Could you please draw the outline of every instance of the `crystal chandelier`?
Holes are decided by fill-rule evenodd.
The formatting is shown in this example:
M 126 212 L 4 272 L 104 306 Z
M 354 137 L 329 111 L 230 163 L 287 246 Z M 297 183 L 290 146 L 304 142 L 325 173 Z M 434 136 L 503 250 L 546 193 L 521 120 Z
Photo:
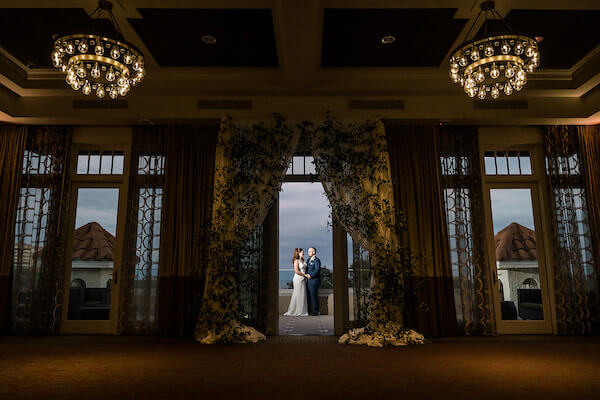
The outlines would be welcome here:
M 533 72 L 540 64 L 540 55 L 536 39 L 523 35 L 513 34 L 510 27 L 495 9 L 494 1 L 484 1 L 481 5 L 481 10 L 465 36 L 466 40 L 480 16 L 484 14 L 483 34 L 471 40 L 465 41 L 456 49 L 452 53 L 450 60 L 450 76 L 453 82 L 459 84 L 468 96 L 484 100 L 488 95 L 495 100 L 503 93 L 508 96 L 515 91 L 520 91 L 527 82 L 527 72 Z M 503 21 L 507 29 L 506 33 L 488 33 L 488 21 L 496 16 Z
M 103 11 L 107 14 L 114 28 L 114 37 L 108 37 L 104 34 L 97 34 L 93 28 L 91 33 L 80 33 L 63 36 L 56 39 L 51 57 L 54 66 L 66 74 L 66 81 L 75 91 L 80 90 L 85 95 L 90 95 L 93 91 L 99 99 L 107 97 L 115 99 L 119 96 L 124 96 L 129 92 L 130 88 L 142 81 L 146 73 L 143 56 L 139 50 L 125 41 L 112 12 L 112 2 L 100 0 L 97 8 L 88 16 L 96 22 L 101 18 Z

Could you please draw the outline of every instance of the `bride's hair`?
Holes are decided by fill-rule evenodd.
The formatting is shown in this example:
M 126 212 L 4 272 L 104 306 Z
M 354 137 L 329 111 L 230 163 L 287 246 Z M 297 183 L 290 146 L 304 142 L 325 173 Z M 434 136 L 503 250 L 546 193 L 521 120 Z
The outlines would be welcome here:
M 293 263 L 298 259 L 300 258 L 300 252 L 304 251 L 303 250 L 302 248 L 295 248 L 294 251 L 292 262 Z

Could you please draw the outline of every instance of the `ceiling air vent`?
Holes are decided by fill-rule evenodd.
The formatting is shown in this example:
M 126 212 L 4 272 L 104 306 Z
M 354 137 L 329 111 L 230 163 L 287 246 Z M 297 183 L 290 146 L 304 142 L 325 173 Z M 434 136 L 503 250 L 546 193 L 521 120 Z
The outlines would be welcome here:
M 104 99 L 102 100 L 73 100 L 73 108 L 76 109 L 128 109 L 128 100 L 108 100 Z
M 354 99 L 350 99 L 347 106 L 351 109 L 371 109 L 400 110 L 404 109 L 404 104 L 403 100 L 395 99 L 397 100 L 374 100 Z
M 476 109 L 528 109 L 528 100 L 497 100 L 489 101 L 475 100 L 473 103 L 473 108 Z
M 252 109 L 252 100 L 198 100 L 197 107 L 200 109 Z

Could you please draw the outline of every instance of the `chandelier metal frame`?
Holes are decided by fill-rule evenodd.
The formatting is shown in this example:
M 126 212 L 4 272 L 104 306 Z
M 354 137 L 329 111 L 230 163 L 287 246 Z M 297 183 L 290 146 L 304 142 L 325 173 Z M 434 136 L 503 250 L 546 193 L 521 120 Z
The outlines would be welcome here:
M 495 100 L 502 94 L 509 96 L 515 91 L 519 91 L 527 84 L 527 73 L 532 72 L 539 66 L 540 55 L 536 38 L 513 33 L 511 28 L 495 8 L 494 1 L 483 1 L 481 5 L 481 9 L 464 38 L 467 39 L 483 13 L 485 19 L 483 27 L 484 34 L 464 42 L 453 51 L 450 60 L 450 76 L 453 82 L 459 84 L 469 97 L 477 97 L 483 100 L 489 95 Z M 488 34 L 488 21 L 496 17 L 503 22 L 508 31 L 506 32 Z
M 51 57 L 54 67 L 60 70 L 66 74 L 66 82 L 76 91 L 81 90 L 84 95 L 88 95 L 95 91 L 98 98 L 109 97 L 113 99 L 127 95 L 131 88 L 143 80 L 146 74 L 142 52 L 134 46 L 126 42 L 114 16 L 112 12 L 112 5 L 110 1 L 100 0 L 97 8 L 88 16 L 97 22 L 105 11 L 115 30 L 113 39 L 105 34 L 96 34 L 95 23 L 90 33 L 80 33 L 61 36 L 56 39 Z

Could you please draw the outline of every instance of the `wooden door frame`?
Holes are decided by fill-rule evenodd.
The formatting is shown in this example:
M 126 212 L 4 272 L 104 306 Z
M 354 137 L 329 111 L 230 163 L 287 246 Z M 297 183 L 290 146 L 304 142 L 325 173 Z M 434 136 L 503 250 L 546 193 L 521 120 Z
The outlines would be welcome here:
M 118 334 L 118 329 L 121 275 L 126 228 L 129 181 L 131 160 L 131 130 L 127 136 L 119 132 L 98 137 L 86 135 L 74 135 L 74 142 L 71 147 L 69 175 L 71 183 L 70 192 L 70 207 L 68 217 L 68 231 L 65 248 L 64 289 L 62 316 L 60 332 L 64 334 Z M 108 320 L 68 320 L 68 312 L 72 265 L 73 239 L 75 228 L 78 194 L 79 188 L 119 188 L 119 194 L 116 227 L 116 237 L 115 250 L 113 256 L 113 273 L 110 307 L 110 316 Z M 124 155 L 123 175 L 77 175 L 77 154 L 82 151 L 100 151 L 122 151 Z M 112 142 L 118 134 L 119 139 L 116 143 Z M 83 137 L 84 142 L 76 142 Z
M 543 137 L 540 131 L 530 127 L 527 131 L 521 132 L 507 131 L 505 135 L 490 131 L 485 134 L 479 133 L 479 157 L 481 176 L 481 185 L 484 198 L 485 237 L 488 250 L 488 259 L 490 280 L 493 284 L 493 304 L 497 329 L 499 334 L 538 333 L 557 333 L 554 291 L 554 280 L 553 257 L 551 249 L 551 222 L 549 208 L 549 197 L 545 169 L 543 142 Z M 538 247 L 538 264 L 543 263 L 543 272 L 540 267 L 540 285 L 546 289 L 542 294 L 545 320 L 537 325 L 534 321 L 527 321 L 528 327 L 523 328 L 524 321 L 505 321 L 501 319 L 499 303 L 499 285 L 497 281 L 497 271 L 495 263 L 495 248 L 489 192 L 490 188 L 531 188 L 532 205 L 536 234 L 536 241 L 542 245 Z M 486 175 L 484 157 L 485 151 L 529 151 L 532 175 Z M 502 128 L 491 128 L 496 131 Z

